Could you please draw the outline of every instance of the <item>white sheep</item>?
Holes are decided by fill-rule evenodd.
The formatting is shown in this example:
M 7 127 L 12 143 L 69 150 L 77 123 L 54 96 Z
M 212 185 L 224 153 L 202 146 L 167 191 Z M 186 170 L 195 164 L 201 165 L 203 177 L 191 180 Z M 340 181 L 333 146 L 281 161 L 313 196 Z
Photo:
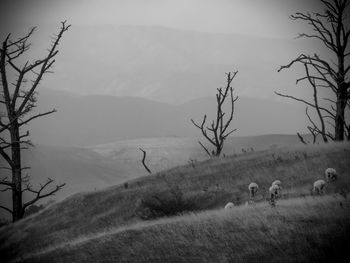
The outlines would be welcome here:
M 327 168 L 325 171 L 326 180 L 329 182 L 335 181 L 336 180 L 338 175 L 337 174 L 336 170 L 333 168 Z
M 326 183 L 324 180 L 320 179 L 320 180 L 315 181 L 313 185 L 313 191 L 315 194 L 319 194 L 319 195 L 323 194 Z
M 270 205 L 274 207 L 276 204 L 276 198 L 279 196 L 280 188 L 277 184 L 272 184 L 270 188 L 269 189 L 269 197 L 270 197 L 269 199 Z
M 235 206 L 232 202 L 229 202 L 225 205 L 224 209 L 227 210 L 234 208 Z
M 277 185 L 279 189 L 278 188 L 278 193 L 276 197 L 281 197 L 282 186 L 282 182 L 279 180 L 275 180 L 272 184 L 271 186 L 276 185 Z
M 278 195 L 279 190 L 279 186 L 275 184 L 272 184 L 269 189 L 270 194 Z
M 259 187 L 257 186 L 259 185 L 253 182 L 249 184 L 248 188 L 250 195 L 250 202 L 253 202 L 253 199 L 258 190 Z

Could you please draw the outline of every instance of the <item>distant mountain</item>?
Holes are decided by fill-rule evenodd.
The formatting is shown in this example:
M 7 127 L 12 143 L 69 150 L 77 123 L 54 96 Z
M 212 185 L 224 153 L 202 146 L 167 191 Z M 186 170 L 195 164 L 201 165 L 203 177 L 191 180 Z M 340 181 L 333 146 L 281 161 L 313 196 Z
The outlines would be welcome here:
M 202 140 L 200 132 L 190 121 L 191 117 L 198 122 L 202 120 L 204 114 L 208 114 L 208 121 L 216 110 L 214 96 L 195 100 L 176 106 L 141 98 L 131 97 L 119 97 L 103 95 L 96 95 L 80 96 L 65 92 L 43 88 L 39 91 L 37 112 L 56 108 L 58 112 L 33 121 L 29 127 L 31 132 L 31 137 L 35 143 L 64 146 L 86 146 L 114 142 L 120 140 L 155 137 L 195 137 Z M 236 103 L 234 119 L 232 123 L 232 128 L 237 128 L 237 132 L 233 135 L 245 136 L 267 134 L 294 134 L 298 131 L 302 132 L 305 128 L 304 108 L 297 104 L 284 104 L 273 100 L 252 98 L 241 96 Z
M 36 121 L 31 124 L 31 134 L 33 141 L 43 144 L 85 146 L 112 142 L 117 140 L 149 137 L 168 136 L 187 136 L 190 132 L 190 126 L 185 124 L 190 120 L 186 120 L 181 108 L 162 103 L 134 97 L 118 97 L 102 95 L 71 96 L 67 93 L 63 95 L 57 91 L 51 93 L 51 90 L 45 89 L 40 92 L 38 112 L 46 109 L 56 108 L 58 112 Z
M 225 71 L 240 70 L 233 84 L 240 95 L 248 95 L 258 97 L 273 97 L 273 91 L 289 88 L 298 93 L 303 89 L 293 89 L 296 77 L 300 77 L 302 73 L 296 69 L 290 70 L 286 73 L 276 73 L 279 66 L 288 62 L 302 52 L 311 49 L 313 53 L 317 51 L 318 46 L 312 45 L 312 49 L 300 40 L 289 40 L 227 34 L 218 34 L 188 31 L 160 27 L 132 26 L 81 26 L 73 25 L 62 40 L 54 69 L 55 74 L 47 75 L 42 84 L 50 88 L 73 91 L 83 94 L 101 94 L 121 96 L 136 96 L 174 104 L 180 104 L 202 96 L 212 96 L 216 89 L 225 84 Z M 34 37 L 39 37 L 31 51 L 31 56 L 35 58 L 44 52 L 49 44 L 49 37 L 43 38 L 53 33 L 44 27 L 38 29 L 38 33 Z

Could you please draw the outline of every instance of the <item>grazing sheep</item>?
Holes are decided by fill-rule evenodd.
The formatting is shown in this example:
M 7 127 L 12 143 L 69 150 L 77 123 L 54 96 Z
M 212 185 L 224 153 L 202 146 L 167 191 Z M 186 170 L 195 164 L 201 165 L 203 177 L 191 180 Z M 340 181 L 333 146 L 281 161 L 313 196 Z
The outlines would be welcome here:
M 313 191 L 314 193 L 319 195 L 323 194 L 326 183 L 324 180 L 320 179 L 320 180 L 315 181 L 313 185 Z
M 273 184 L 269 189 L 269 202 L 271 206 L 275 207 L 276 203 L 276 199 L 278 196 L 280 191 L 280 187 L 276 184 Z
M 276 197 L 281 197 L 282 186 L 282 182 L 279 180 L 275 180 L 272 184 L 271 186 L 276 185 L 277 185 L 279 189 L 278 188 L 278 193 Z
M 253 203 L 254 201 L 253 199 L 255 195 L 258 190 L 259 187 L 257 186 L 259 185 L 253 182 L 249 184 L 248 188 L 250 195 L 250 202 Z
M 337 174 L 336 170 L 333 168 L 328 168 L 325 170 L 325 174 L 327 182 L 331 182 L 336 180 L 338 175 Z
M 235 206 L 232 202 L 229 202 L 225 205 L 224 209 L 227 210 L 234 208 Z

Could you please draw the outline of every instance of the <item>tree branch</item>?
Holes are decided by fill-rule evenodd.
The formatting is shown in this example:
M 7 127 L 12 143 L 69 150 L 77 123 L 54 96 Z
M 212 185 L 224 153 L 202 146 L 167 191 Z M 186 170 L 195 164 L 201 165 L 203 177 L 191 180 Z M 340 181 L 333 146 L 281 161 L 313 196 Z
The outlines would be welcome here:
M 279 93 L 275 91 L 274 93 L 279 96 L 292 99 L 298 101 L 302 102 L 314 108 L 316 108 L 314 107 L 316 106 L 311 103 L 306 101 L 306 100 L 299 98 L 289 95 Z M 334 113 L 330 112 L 328 109 L 321 107 L 318 108 L 321 110 L 322 110 L 335 117 Z
M 46 197 L 53 195 L 65 186 L 65 183 L 57 185 L 56 186 L 54 189 L 49 192 L 45 194 L 42 194 L 42 191 L 49 185 L 53 182 L 55 181 L 50 178 L 49 177 L 47 181 L 44 185 L 40 185 L 40 189 L 38 190 L 34 190 L 32 189 L 30 184 L 27 184 L 23 191 L 27 191 L 36 194 L 36 197 L 33 199 L 23 204 L 23 208 L 24 210 L 29 206 L 35 203 L 39 200 Z
M 17 111 L 16 110 L 16 115 L 20 115 L 20 114 L 24 108 L 28 101 L 30 97 L 34 92 L 40 81 L 43 75 L 52 65 L 55 61 L 55 60 L 50 61 L 58 52 L 56 49 L 62 37 L 63 33 L 69 29 L 70 25 L 67 26 L 65 21 L 60 23 L 62 24 L 60 31 L 51 48 L 50 50 L 49 48 L 49 53 L 45 59 L 39 60 L 35 63 L 27 67 L 26 70 L 27 71 L 31 70 L 40 65 L 41 65 L 41 68 L 39 73 L 28 93 L 20 105 Z
M 7 180 L 7 177 L 4 178 L 0 180 L 0 185 L 5 185 L 11 187 L 13 187 L 13 183 Z M 4 168 L 6 168 L 5 166 Z
M 19 124 L 17 125 L 22 126 L 37 118 L 51 114 L 57 112 L 57 110 L 55 109 L 52 110 L 44 113 L 40 113 L 36 115 L 35 115 L 24 121 L 19 123 Z
M 297 135 L 300 140 L 303 144 L 307 145 L 307 144 L 304 139 L 298 131 L 297 134 Z
M 199 141 L 198 142 L 200 145 L 205 151 L 208 155 L 210 158 L 211 156 L 211 155 L 208 149 Z
M 3 147 L 0 147 L 0 154 L 7 162 L 11 167 L 13 167 L 13 163 L 11 158 L 9 156 L 4 150 Z
M 13 213 L 14 212 L 10 209 L 4 206 L 0 205 L 0 209 L 1 208 L 8 212 L 12 215 Z
M 150 169 L 149 169 L 145 163 L 146 153 L 146 151 L 142 150 L 144 149 L 138 148 L 143 152 L 143 156 L 142 163 L 145 169 L 151 174 L 152 173 Z

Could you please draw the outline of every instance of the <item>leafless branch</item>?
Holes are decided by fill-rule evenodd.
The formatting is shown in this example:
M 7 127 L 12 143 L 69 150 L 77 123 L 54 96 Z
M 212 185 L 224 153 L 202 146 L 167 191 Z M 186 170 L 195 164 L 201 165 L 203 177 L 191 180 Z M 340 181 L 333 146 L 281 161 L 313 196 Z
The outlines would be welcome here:
M 1 208 L 8 212 L 12 215 L 13 213 L 14 212 L 10 209 L 4 206 L 0 205 L 0 209 Z
M 55 109 L 52 110 L 44 113 L 40 113 L 36 115 L 32 116 L 26 120 L 22 122 L 19 123 L 19 126 L 22 126 L 28 123 L 34 119 L 44 116 L 57 112 L 57 110 Z
M 7 177 L 4 178 L 0 180 L 0 185 L 4 185 L 8 187 L 6 189 L 5 191 L 8 189 L 12 189 L 14 185 L 14 184 L 7 179 Z
M 289 95 L 284 94 L 277 92 L 273 92 L 277 95 L 283 97 L 288 98 L 301 102 L 305 103 L 305 104 L 310 106 L 311 107 L 316 108 L 316 106 L 310 102 L 306 101 L 306 100 L 299 98 Z M 331 112 L 327 109 L 323 107 L 319 107 L 319 109 L 326 112 L 332 116 L 335 117 L 334 113 Z
M 203 148 L 208 155 L 210 158 L 211 156 L 211 154 L 207 148 L 199 141 L 198 140 L 199 145 Z
M 307 144 L 302 136 L 298 131 L 297 134 L 297 135 L 301 142 L 306 145 Z
M 29 206 L 35 203 L 39 200 L 46 197 L 54 195 L 54 194 L 65 186 L 65 183 L 61 184 L 55 186 L 55 188 L 48 192 L 44 194 L 42 193 L 44 189 L 48 186 L 53 182 L 55 181 L 50 178 L 49 177 L 47 181 L 45 184 L 41 185 L 40 186 L 39 190 L 34 190 L 31 186 L 30 184 L 27 184 L 23 191 L 27 191 L 36 194 L 35 198 L 23 204 L 23 209 L 25 209 Z
M 152 173 L 150 169 L 149 169 L 145 163 L 146 153 L 146 151 L 142 150 L 144 149 L 139 148 L 143 153 L 142 163 L 144 167 L 147 171 L 147 172 L 151 174 Z
M 55 61 L 56 60 L 51 60 L 58 52 L 56 49 L 62 37 L 64 32 L 65 32 L 69 29 L 70 25 L 67 26 L 65 21 L 61 23 L 62 25 L 59 34 L 58 34 L 56 39 L 53 44 L 49 50 L 49 53 L 45 59 L 39 60 L 35 63 L 29 66 L 25 69 L 26 71 L 27 72 L 33 69 L 38 66 L 41 66 L 40 71 L 38 75 L 28 93 L 28 96 L 26 96 L 20 105 L 17 111 L 16 110 L 16 115 L 17 115 L 22 112 L 30 97 L 34 92 L 38 85 L 43 75 L 52 65 Z

